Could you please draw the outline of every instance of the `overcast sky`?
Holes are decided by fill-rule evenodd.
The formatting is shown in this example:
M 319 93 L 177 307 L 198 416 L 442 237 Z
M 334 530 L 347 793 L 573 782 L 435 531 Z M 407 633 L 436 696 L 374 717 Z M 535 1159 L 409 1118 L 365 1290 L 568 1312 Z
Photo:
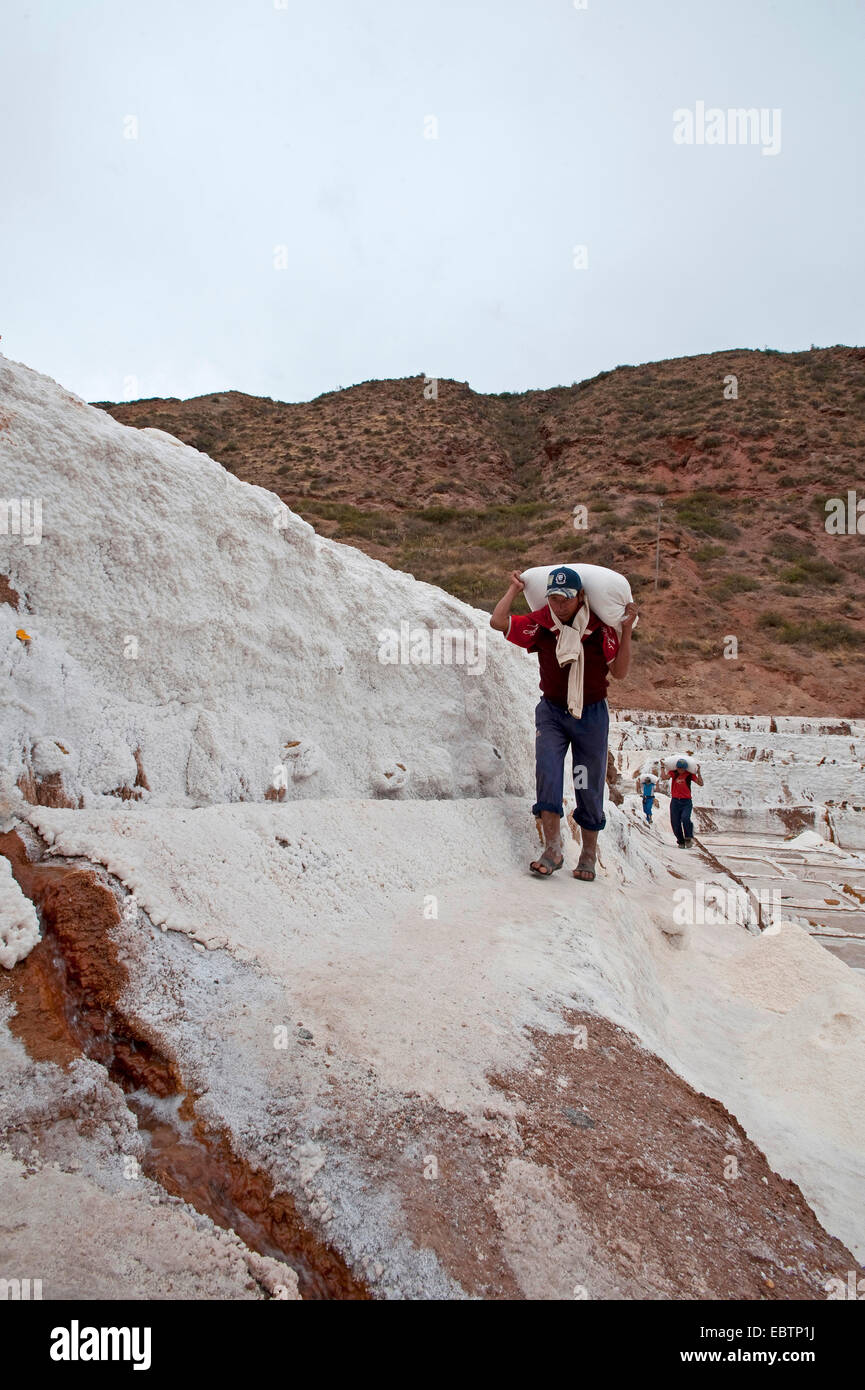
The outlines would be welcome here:
M 296 401 L 367 379 L 429 373 L 491 391 L 566 384 L 617 365 L 736 347 L 798 348 L 863 341 L 863 177 L 865 6 L 858 0 L 588 0 L 586 9 L 558 0 L 5 0 L 0 79 L 2 162 L 0 348 L 91 399 L 194 394 L 229 388 Z M 711 107 L 780 110 L 780 140 L 700 145 L 674 142 L 674 111 L 696 110 Z

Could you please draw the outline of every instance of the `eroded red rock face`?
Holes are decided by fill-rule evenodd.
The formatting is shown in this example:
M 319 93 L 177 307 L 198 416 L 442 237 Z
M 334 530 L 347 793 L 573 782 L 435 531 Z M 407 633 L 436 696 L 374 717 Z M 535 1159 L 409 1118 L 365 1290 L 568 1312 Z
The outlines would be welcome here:
M 26 801 L 33 805 L 58 808 L 80 809 L 82 803 L 80 799 L 71 797 L 64 787 L 61 773 L 57 772 L 38 776 L 29 768 L 18 779 L 17 786 Z
M 72 795 L 65 786 L 61 772 L 38 775 L 28 763 L 26 769 L 19 777 L 16 785 L 24 798 L 29 804 L 55 808 L 81 809 L 84 799 Z M 116 796 L 122 800 L 142 800 L 143 792 L 151 790 L 143 765 L 140 748 L 135 748 L 134 755 L 137 771 L 132 786 L 122 785 L 110 790 L 107 794 Z
M 36 1060 L 53 1060 L 64 1064 L 93 1047 L 92 1041 L 103 1035 L 127 979 L 125 967 L 119 962 L 110 935 L 121 919 L 113 896 L 92 871 L 40 861 L 31 862 L 21 837 L 14 831 L 0 835 L 0 852 L 9 859 L 22 892 L 38 907 L 43 925 L 43 938 L 28 956 L 0 980 L 0 984 L 16 1003 L 17 1011 L 9 1025 Z M 102 1057 L 89 1050 L 101 1062 L 109 1056 L 104 1048 Z
M 16 610 L 20 608 L 21 600 L 19 594 L 12 586 L 8 576 L 0 572 L 0 603 L 6 603 Z

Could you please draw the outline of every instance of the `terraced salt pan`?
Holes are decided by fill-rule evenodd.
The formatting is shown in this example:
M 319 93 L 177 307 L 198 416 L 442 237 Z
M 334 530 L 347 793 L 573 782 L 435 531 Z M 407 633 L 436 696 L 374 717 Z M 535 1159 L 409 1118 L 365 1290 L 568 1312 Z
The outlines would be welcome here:
M 612 717 L 611 744 L 624 777 L 634 776 L 641 767 L 661 755 L 692 750 L 703 766 L 705 785 L 699 793 L 700 805 L 728 810 L 734 808 L 751 810 L 757 806 L 836 803 L 846 800 L 860 806 L 865 805 L 865 722 L 849 720 L 773 720 L 759 717 L 658 715 L 650 712 L 622 711 Z
M 791 917 L 854 969 L 865 971 L 865 855 L 826 842 L 809 830 L 784 842 L 743 835 L 701 833 L 700 842 L 716 856 L 754 893 L 762 896 L 770 915 Z
M 706 730 L 729 731 L 735 733 L 777 733 L 782 736 L 792 734 L 865 738 L 865 719 L 791 715 L 783 716 L 744 714 L 739 715 L 721 714 L 687 714 L 649 710 L 628 709 L 622 711 L 618 717 L 622 722 L 662 729 L 701 731 Z

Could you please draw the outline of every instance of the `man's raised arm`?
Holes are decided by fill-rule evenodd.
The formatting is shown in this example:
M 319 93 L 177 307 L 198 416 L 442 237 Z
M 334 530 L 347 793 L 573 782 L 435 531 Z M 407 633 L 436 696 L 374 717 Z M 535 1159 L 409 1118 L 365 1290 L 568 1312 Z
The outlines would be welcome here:
M 620 680 L 626 677 L 630 668 L 631 654 L 631 636 L 633 625 L 637 616 L 637 608 L 635 603 L 631 602 L 626 605 L 621 627 L 621 634 L 619 650 L 616 656 L 609 666 L 610 675 L 615 679 Z
M 507 590 L 495 607 L 490 617 L 490 626 L 495 630 L 507 632 L 509 624 L 510 612 L 514 600 L 518 594 L 524 590 L 525 586 L 518 572 L 514 571 L 511 576 L 511 581 Z

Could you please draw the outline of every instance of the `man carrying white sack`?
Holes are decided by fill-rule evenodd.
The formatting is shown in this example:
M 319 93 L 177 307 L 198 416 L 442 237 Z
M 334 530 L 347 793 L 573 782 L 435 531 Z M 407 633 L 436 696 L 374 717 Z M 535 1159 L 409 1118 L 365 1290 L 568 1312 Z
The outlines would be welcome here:
M 678 846 L 690 848 L 693 844 L 692 801 L 691 783 L 695 782 L 700 788 L 704 785 L 698 764 L 691 772 L 687 758 L 679 758 L 672 769 L 661 766 L 661 780 L 671 779 L 670 795 L 671 799 L 670 808 L 671 824 Z
M 538 655 L 542 697 L 536 708 L 536 800 L 532 813 L 541 819 L 545 846 L 541 857 L 528 866 L 534 874 L 545 878 L 562 867 L 564 861 L 561 834 L 563 776 L 566 752 L 571 747 L 576 805 L 572 818 L 581 830 L 582 851 L 573 877 L 587 881 L 594 880 L 598 833 L 606 824 L 603 805 L 606 772 L 609 716 L 606 700 L 608 675 L 622 680 L 630 670 L 631 632 L 638 611 L 632 602 L 625 607 L 620 638 L 615 629 L 602 623 L 588 605 L 581 578 L 573 567 L 563 566 L 548 573 L 545 606 L 525 616 L 509 613 L 514 599 L 526 587 L 517 572 L 512 573 L 510 586 L 490 616 L 490 626 L 504 633 L 507 640 Z

